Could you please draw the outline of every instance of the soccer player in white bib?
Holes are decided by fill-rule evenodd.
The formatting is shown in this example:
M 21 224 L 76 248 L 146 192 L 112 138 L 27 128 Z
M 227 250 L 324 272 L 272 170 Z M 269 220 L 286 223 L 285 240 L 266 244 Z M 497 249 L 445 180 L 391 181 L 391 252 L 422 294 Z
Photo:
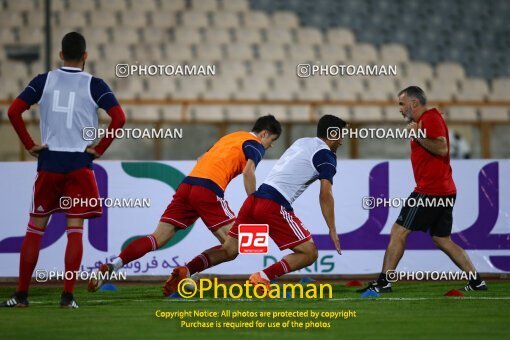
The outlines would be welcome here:
M 216 247 L 207 250 L 198 256 L 203 260 L 206 269 L 224 262 L 234 260 L 238 254 L 238 229 L 240 224 L 269 224 L 269 235 L 278 246 L 280 250 L 291 249 L 293 252 L 274 264 L 250 276 L 249 280 L 253 285 L 262 284 L 270 289 L 270 281 L 285 274 L 308 266 L 314 263 L 318 256 L 318 252 L 309 232 L 295 214 L 291 205 L 315 180 L 320 180 L 320 191 L 319 200 L 322 213 L 329 230 L 329 234 L 339 254 L 341 254 L 339 239 L 336 229 L 334 210 L 334 200 L 332 192 L 333 178 L 336 173 L 337 162 L 335 154 L 343 139 L 328 139 L 328 130 L 333 129 L 342 130 L 347 124 L 341 119 L 332 115 L 325 115 L 319 120 L 317 128 L 317 137 L 297 139 L 285 152 L 274 166 L 265 180 L 255 193 L 249 196 L 242 206 L 225 242 L 221 248 Z M 176 291 L 180 281 L 185 278 L 181 274 L 186 267 L 176 267 L 163 287 L 165 293 L 169 294 Z M 186 276 L 190 276 L 189 270 Z
M 0 307 L 27 307 L 30 281 L 38 259 L 42 237 L 51 214 L 65 211 L 67 219 L 67 245 L 65 253 L 65 271 L 75 273 L 80 269 L 83 250 L 82 239 L 84 219 L 101 216 L 102 212 L 101 206 L 84 205 L 74 206 L 61 206 L 61 198 L 67 197 L 88 200 L 99 199 L 99 194 L 92 166 L 93 159 L 100 157 L 113 141 L 113 137 L 105 137 L 96 145 L 83 138 L 84 128 L 98 128 L 98 118 L 97 109 L 102 108 L 111 116 L 112 120 L 108 128 L 111 132 L 120 128 L 125 124 L 125 115 L 113 93 L 104 81 L 83 71 L 87 55 L 85 38 L 77 32 L 70 32 L 63 37 L 60 57 L 64 63 L 64 67 L 36 76 L 10 106 L 8 116 L 20 139 L 28 152 L 38 159 L 37 174 L 34 185 L 30 218 L 20 252 L 20 264 L 18 285 L 15 294 L 9 299 L 0 304 Z M 38 102 L 39 105 L 41 137 L 41 145 L 35 143 L 28 132 L 22 118 L 22 113 Z M 64 286 L 59 306 L 66 308 L 78 308 L 73 293 L 76 277 L 65 275 Z

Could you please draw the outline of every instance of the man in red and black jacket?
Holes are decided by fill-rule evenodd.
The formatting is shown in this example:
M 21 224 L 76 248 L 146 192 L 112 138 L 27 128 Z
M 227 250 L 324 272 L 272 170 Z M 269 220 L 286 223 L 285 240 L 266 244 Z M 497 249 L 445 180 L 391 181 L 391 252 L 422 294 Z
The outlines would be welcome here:
M 469 282 L 463 289 L 468 290 L 487 290 L 486 284 L 481 279 L 470 259 L 465 251 L 450 239 L 452 227 L 452 212 L 456 197 L 456 187 L 452 177 L 452 170 L 450 164 L 448 128 L 440 112 L 434 108 L 430 109 L 426 108 L 427 100 L 424 91 L 416 86 L 411 86 L 399 92 L 398 96 L 400 111 L 408 123 L 407 128 L 412 136 L 420 136 L 424 133 L 426 138 L 412 138 L 411 143 L 411 160 L 416 186 L 403 207 L 395 223 L 392 228 L 390 242 L 385 253 L 382 271 L 377 281 L 372 282 L 359 293 L 370 289 L 379 292 L 392 292 L 391 283 L 387 281 L 386 272 L 395 270 L 404 253 L 407 236 L 413 231 L 429 232 L 436 246 L 446 254 L 463 271 L 471 274 Z

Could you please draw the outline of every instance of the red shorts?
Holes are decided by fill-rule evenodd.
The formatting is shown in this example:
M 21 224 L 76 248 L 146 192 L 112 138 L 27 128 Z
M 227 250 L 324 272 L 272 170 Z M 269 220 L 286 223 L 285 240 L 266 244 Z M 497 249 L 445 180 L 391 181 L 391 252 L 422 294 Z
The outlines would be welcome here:
M 229 232 L 229 235 L 237 239 L 238 237 L 238 228 L 239 224 L 269 224 L 269 235 L 281 250 L 292 248 L 311 239 L 311 235 L 293 211 L 286 210 L 283 206 L 270 199 L 260 198 L 250 195 L 243 204 L 238 214 L 238 218 Z
M 97 204 L 94 206 L 87 206 L 86 201 L 93 199 L 97 202 L 99 195 L 97 184 L 93 170 L 89 168 L 81 168 L 66 174 L 43 171 L 38 171 L 34 186 L 32 204 L 30 216 L 37 217 L 47 216 L 53 213 L 60 212 L 65 212 L 68 218 L 91 218 L 101 216 L 102 212 L 101 206 Z M 68 205 L 73 198 L 79 198 L 86 204 Z
M 235 215 L 230 209 L 226 200 L 218 196 L 211 190 L 202 186 L 185 183 L 181 183 L 174 195 L 172 200 L 161 217 L 160 221 L 172 224 L 179 228 L 184 229 L 188 227 L 192 224 L 200 217 L 203 221 L 209 230 L 214 231 L 230 223 L 235 220 Z

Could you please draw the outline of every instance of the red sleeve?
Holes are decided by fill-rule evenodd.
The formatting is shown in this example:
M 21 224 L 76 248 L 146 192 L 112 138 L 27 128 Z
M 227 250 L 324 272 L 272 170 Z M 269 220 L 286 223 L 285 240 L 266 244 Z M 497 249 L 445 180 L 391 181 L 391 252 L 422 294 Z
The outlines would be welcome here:
M 442 117 L 438 114 L 434 113 L 435 114 L 428 114 L 424 115 L 421 121 L 422 124 L 421 129 L 425 130 L 425 134 L 427 139 L 435 139 L 439 137 L 446 137 L 446 130 L 442 121 Z
M 26 150 L 30 150 L 35 144 L 33 140 L 28 132 L 25 124 L 22 117 L 23 112 L 29 109 L 30 105 L 26 102 L 20 98 L 16 98 L 9 108 L 8 111 L 8 116 L 10 121 L 23 144 Z
M 118 129 L 122 128 L 126 120 L 125 115 L 120 105 L 116 105 L 111 108 L 107 111 L 108 114 L 112 119 L 107 129 L 109 131 L 114 131 Z M 97 152 L 101 155 L 103 154 L 113 141 L 115 137 L 111 137 L 108 135 L 115 135 L 113 134 L 108 134 L 107 136 L 101 139 L 101 140 L 95 148 L 96 152 Z

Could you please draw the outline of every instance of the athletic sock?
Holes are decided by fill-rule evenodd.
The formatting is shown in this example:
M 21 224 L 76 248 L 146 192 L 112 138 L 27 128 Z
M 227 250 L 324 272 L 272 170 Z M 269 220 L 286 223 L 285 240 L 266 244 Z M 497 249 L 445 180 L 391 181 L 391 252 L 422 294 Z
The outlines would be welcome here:
M 83 229 L 82 227 L 67 227 L 67 237 L 68 239 L 65 254 L 65 268 L 66 274 L 64 278 L 64 291 L 72 294 L 74 290 L 74 286 L 77 278 L 77 273 L 80 268 L 83 252 L 83 245 L 82 241 Z M 67 273 L 73 273 L 72 277 Z
M 121 258 L 120 257 L 116 257 L 111 263 L 113 266 L 113 270 L 115 271 L 123 267 L 124 264 Z
M 481 284 L 482 280 L 478 272 L 476 272 L 476 277 L 474 279 L 470 279 L 469 282 L 470 285 L 473 286 L 477 286 Z
M 40 247 L 41 240 L 44 233 L 44 229 L 39 228 L 30 223 L 27 226 L 26 234 L 21 247 L 20 255 L 19 278 L 17 292 L 22 293 L 26 293 L 28 290 L 33 272 L 37 263 Z
M 121 252 L 119 256 L 121 259 L 124 265 L 129 263 L 132 261 L 140 258 L 149 252 L 157 249 L 158 247 L 156 240 L 153 235 L 149 235 L 137 239 L 133 241 Z
M 291 270 L 290 266 L 289 265 L 285 259 L 283 259 L 266 268 L 263 271 L 269 280 L 272 280 L 285 274 L 290 272 Z
M 190 275 L 201 272 L 208 268 L 212 266 L 209 257 L 206 253 L 207 249 L 206 251 L 202 253 L 194 258 L 186 264 L 186 266 L 188 270 Z M 208 249 L 208 250 L 212 250 L 221 248 L 221 245 L 219 245 Z
M 377 280 L 377 284 L 379 285 L 386 286 L 388 283 L 386 275 L 386 273 L 380 273 L 380 274 Z

